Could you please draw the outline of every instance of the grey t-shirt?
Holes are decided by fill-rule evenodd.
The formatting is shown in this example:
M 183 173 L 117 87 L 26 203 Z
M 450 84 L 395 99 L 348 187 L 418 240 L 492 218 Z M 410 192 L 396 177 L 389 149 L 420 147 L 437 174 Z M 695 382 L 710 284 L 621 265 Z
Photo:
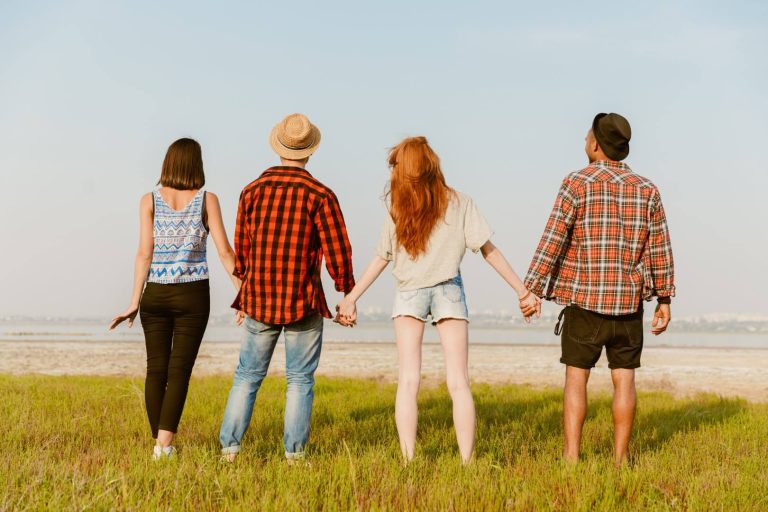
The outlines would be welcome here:
M 405 291 L 429 287 L 453 278 L 459 274 L 459 266 L 467 248 L 476 253 L 490 239 L 492 232 L 486 220 L 478 210 L 472 199 L 468 196 L 456 191 L 455 196 L 450 199 L 444 218 L 435 225 L 429 239 L 426 252 L 413 259 L 403 247 L 398 247 L 395 237 L 395 226 L 391 216 L 387 215 L 376 252 L 382 258 L 393 262 L 393 274 L 397 280 L 398 290 Z

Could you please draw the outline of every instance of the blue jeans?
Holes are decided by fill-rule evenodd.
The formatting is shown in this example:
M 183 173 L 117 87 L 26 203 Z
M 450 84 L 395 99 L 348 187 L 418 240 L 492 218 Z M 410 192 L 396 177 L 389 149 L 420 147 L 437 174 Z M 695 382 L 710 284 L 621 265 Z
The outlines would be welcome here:
M 284 422 L 284 446 L 286 459 L 303 458 L 308 439 L 313 400 L 314 373 L 318 366 L 322 343 L 323 318 L 318 314 L 311 315 L 291 324 L 283 325 L 264 324 L 247 316 L 244 323 L 244 336 L 241 346 L 239 362 L 235 372 L 233 384 L 228 399 L 220 432 L 220 440 L 223 454 L 239 453 L 241 441 L 250 423 L 256 395 L 265 376 L 281 331 L 285 330 L 287 392 Z

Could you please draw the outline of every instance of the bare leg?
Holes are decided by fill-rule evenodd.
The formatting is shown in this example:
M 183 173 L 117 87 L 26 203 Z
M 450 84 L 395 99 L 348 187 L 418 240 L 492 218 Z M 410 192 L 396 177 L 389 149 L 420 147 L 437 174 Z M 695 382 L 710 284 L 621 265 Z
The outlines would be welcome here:
M 583 369 L 571 366 L 566 366 L 566 376 L 564 394 L 564 414 L 563 418 L 564 434 L 564 446 L 563 457 L 567 462 L 576 463 L 579 457 L 582 430 L 586 415 L 587 407 L 587 384 L 590 373 L 590 369 Z
M 447 319 L 438 323 L 437 327 L 445 357 L 447 387 L 453 401 L 453 420 L 462 463 L 467 465 L 471 460 L 474 445 L 476 422 L 475 409 L 469 383 L 468 368 L 468 328 L 466 320 L 452 319 Z
M 158 432 L 157 440 L 157 444 L 163 447 L 167 447 L 172 445 L 173 439 L 175 434 L 169 431 L 160 429 Z
M 421 348 L 425 322 L 411 317 L 402 316 L 394 319 L 395 332 L 398 350 L 398 385 L 396 399 L 395 416 L 401 449 L 404 458 L 407 462 L 413 459 L 416 439 L 418 411 L 417 406 L 417 395 L 419 390 L 421 374 Z
M 635 369 L 615 369 L 610 372 L 615 390 L 612 405 L 612 410 L 614 426 L 614 463 L 618 467 L 627 463 L 628 446 L 632 429 L 636 407 Z

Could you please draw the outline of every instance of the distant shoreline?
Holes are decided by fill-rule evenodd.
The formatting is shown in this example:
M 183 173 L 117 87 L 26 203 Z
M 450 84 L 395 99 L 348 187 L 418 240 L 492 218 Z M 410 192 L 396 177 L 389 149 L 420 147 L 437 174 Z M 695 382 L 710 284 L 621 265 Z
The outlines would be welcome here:
M 122 343 L 143 345 L 144 341 L 139 339 L 108 339 L 104 338 L 96 339 L 26 339 L 23 335 L 16 338 L 0 338 L 0 343 L 28 343 L 39 344 L 50 343 L 63 344 L 80 343 L 103 344 L 115 344 Z M 717 346 L 699 345 L 676 345 L 663 343 L 646 346 L 645 350 L 655 349 L 692 350 L 725 351 L 738 350 L 744 350 L 768 353 L 768 347 Z M 504 342 L 491 342 L 475 341 L 469 340 L 470 345 L 476 347 L 519 347 L 523 348 L 560 347 L 559 341 L 548 343 L 534 343 L 524 342 L 520 343 L 512 341 Z M 367 345 L 390 345 L 394 346 L 395 340 L 359 340 L 355 341 L 332 339 L 323 339 L 323 344 L 362 346 Z M 234 341 L 204 340 L 203 344 L 228 344 L 239 343 Z M 423 345 L 439 345 L 439 341 L 425 340 Z M 92 336 L 88 333 L 82 334 L 67 334 L 73 336 Z M 51 336 L 61 336 L 57 333 L 52 333 Z M 768 360 L 765 365 L 768 367 Z

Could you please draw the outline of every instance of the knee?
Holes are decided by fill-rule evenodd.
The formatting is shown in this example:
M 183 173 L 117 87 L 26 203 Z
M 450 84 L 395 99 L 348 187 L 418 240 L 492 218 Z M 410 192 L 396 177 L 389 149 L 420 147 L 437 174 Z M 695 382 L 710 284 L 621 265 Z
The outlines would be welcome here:
M 446 380 L 446 384 L 449 394 L 453 397 L 457 396 L 457 395 L 466 393 L 470 391 L 469 381 L 465 375 L 453 376 L 449 375 Z
M 159 365 L 158 363 L 154 365 L 148 365 L 147 370 L 147 379 L 166 379 L 168 375 L 169 370 L 166 364 Z
M 181 364 L 171 364 L 168 368 L 168 378 L 171 379 L 185 378 L 190 379 L 193 367 L 193 364 L 183 363 Z
M 420 385 L 420 375 L 416 374 L 400 374 L 398 382 L 398 390 L 414 396 L 418 393 Z
M 238 366 L 235 372 L 235 382 L 246 382 L 251 383 L 260 384 L 266 376 L 267 371 L 263 370 L 254 370 L 250 369 L 240 366 Z
M 309 372 L 287 372 L 286 375 L 287 386 L 292 389 L 299 389 L 311 388 L 314 384 L 315 381 L 313 373 Z

